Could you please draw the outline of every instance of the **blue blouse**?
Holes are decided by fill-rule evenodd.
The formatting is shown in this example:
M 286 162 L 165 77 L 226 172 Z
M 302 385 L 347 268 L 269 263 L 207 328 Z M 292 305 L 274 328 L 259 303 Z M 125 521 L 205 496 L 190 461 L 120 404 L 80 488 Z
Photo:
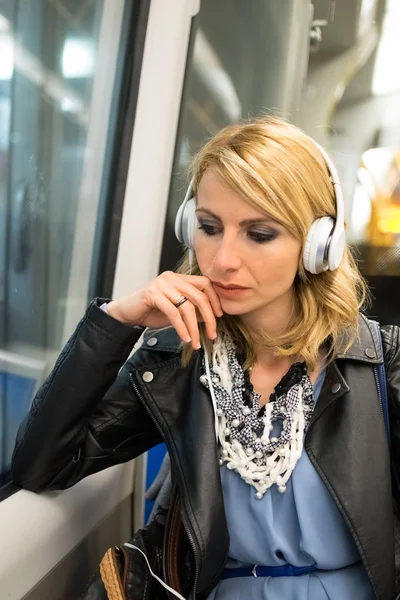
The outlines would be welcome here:
M 316 564 L 317 570 L 312 573 L 289 577 L 241 577 L 222 580 L 209 596 L 208 600 L 331 600 L 374 600 L 374 595 L 355 543 L 341 514 L 321 479 L 309 459 L 304 449 L 287 485 L 285 494 L 279 493 L 275 485 L 270 488 L 261 500 L 256 500 L 254 488 L 244 482 L 236 472 L 228 470 L 224 464 L 221 468 L 221 477 L 226 515 L 230 537 L 229 559 L 226 566 L 231 568 L 250 565 L 277 566 L 288 564 L 300 567 Z M 322 370 L 314 386 L 314 398 L 318 398 L 326 373 Z

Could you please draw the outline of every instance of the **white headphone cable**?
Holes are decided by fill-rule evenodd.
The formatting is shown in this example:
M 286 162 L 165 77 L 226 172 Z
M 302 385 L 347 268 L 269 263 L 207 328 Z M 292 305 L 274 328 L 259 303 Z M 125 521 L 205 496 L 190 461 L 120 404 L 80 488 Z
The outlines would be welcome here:
M 219 442 L 219 425 L 217 413 L 217 404 L 214 391 L 213 386 L 210 370 L 208 354 L 206 345 L 203 339 L 201 340 L 204 351 L 205 366 L 206 374 L 209 384 L 209 389 L 211 396 L 213 406 L 214 414 L 215 433 L 216 437 L 217 443 Z
M 124 546 L 126 546 L 132 549 L 138 550 L 143 556 L 144 557 L 151 575 L 166 589 L 180 600 L 186 600 L 185 598 L 162 581 L 152 570 L 148 560 L 145 554 L 141 549 L 136 546 L 129 543 L 124 543 Z

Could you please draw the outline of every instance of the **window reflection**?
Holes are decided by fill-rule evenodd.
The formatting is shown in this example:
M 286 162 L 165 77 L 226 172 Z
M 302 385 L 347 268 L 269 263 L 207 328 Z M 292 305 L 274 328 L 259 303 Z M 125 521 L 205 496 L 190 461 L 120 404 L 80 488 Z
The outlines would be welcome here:
M 87 305 L 97 218 L 99 207 L 108 190 L 106 143 L 113 140 L 117 104 L 112 98 L 120 93 L 115 77 L 125 50 L 121 42 L 122 21 L 131 13 L 124 0 L 27 0 L 23 2 L 4 2 L 0 1 L 0 474 L 7 468 L 18 424 L 28 409 L 35 390 L 43 380 Z M 113 159 L 109 151 L 107 161 Z
M 89 77 L 93 76 L 95 57 L 95 48 L 92 40 L 86 39 L 81 39 L 73 37 L 69 37 L 65 40 L 62 55 L 62 73 L 64 78 L 72 79 Z

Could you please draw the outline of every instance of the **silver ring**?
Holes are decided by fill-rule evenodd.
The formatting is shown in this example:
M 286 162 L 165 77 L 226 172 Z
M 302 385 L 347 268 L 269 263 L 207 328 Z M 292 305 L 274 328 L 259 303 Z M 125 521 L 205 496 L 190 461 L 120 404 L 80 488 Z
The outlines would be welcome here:
M 181 295 L 179 296 L 178 296 L 173 304 L 174 304 L 174 306 L 178 308 L 179 307 L 187 301 L 187 299 L 185 296 Z

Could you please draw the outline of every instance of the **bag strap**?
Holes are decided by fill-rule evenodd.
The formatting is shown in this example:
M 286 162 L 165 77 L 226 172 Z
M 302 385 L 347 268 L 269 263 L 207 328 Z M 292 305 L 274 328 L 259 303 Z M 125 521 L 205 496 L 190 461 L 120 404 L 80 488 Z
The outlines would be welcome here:
M 377 387 L 378 396 L 383 416 L 386 431 L 389 445 L 390 448 L 390 426 L 388 404 L 387 385 L 384 361 L 381 363 L 373 366 Z M 383 357 L 383 348 L 380 327 L 378 322 L 370 320 L 370 323 L 374 331 L 376 341 L 377 341 Z

